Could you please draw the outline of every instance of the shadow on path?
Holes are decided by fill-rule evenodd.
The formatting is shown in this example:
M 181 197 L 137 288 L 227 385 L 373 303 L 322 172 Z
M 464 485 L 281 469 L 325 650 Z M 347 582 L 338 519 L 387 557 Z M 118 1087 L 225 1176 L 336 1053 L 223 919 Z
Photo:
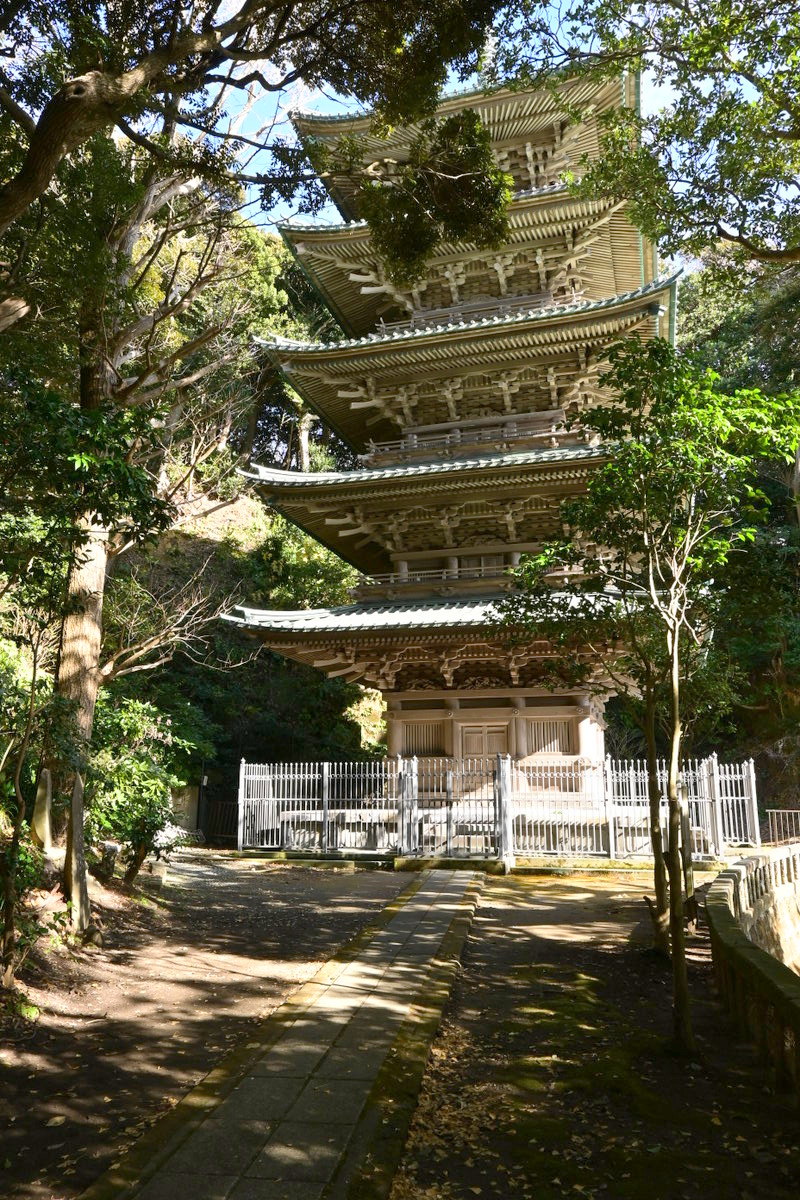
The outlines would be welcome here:
M 701 1062 L 687 1065 L 664 1049 L 670 1028 L 670 970 L 648 951 L 640 886 L 606 879 L 544 881 L 513 878 L 487 882 L 445 1021 L 432 1050 L 418 1108 L 391 1200 L 473 1200 L 477 1197 L 601 1197 L 605 1200 L 781 1200 L 796 1197 L 800 1174 L 800 1125 L 794 1098 L 775 1095 L 749 1047 L 740 1044 L 715 1000 L 707 939 L 703 931 L 691 941 L 691 980 Z
M 18 1200 L 68 1200 L 86 1188 L 147 1126 L 174 1105 L 228 1050 L 249 1041 L 260 1022 L 408 884 L 408 876 L 375 871 L 340 872 L 292 868 L 269 868 L 257 861 L 227 860 L 195 851 L 170 867 L 168 888 L 148 902 L 133 904 L 111 891 L 95 893 L 107 929 L 105 947 L 62 956 L 51 954 L 38 972 L 29 972 L 21 984 L 42 1013 L 27 1037 L 0 1044 L 0 1197 Z

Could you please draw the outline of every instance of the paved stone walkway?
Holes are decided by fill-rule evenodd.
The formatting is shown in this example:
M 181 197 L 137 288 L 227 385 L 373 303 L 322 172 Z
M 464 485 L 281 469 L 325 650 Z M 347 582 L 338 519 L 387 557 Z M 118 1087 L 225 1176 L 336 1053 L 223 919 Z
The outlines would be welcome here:
M 230 1089 L 211 1102 L 199 1099 L 207 1114 L 186 1137 L 180 1130 L 169 1139 L 172 1152 L 149 1177 L 144 1169 L 137 1184 L 113 1188 L 112 1194 L 150 1200 L 318 1200 L 336 1172 L 350 1142 L 379 1071 L 425 982 L 454 918 L 468 902 L 467 887 L 475 877 L 466 872 L 427 871 L 419 888 L 350 961 L 331 960 L 301 991 L 302 1006 L 296 996 L 273 1017 L 283 1026 L 278 1038 Z

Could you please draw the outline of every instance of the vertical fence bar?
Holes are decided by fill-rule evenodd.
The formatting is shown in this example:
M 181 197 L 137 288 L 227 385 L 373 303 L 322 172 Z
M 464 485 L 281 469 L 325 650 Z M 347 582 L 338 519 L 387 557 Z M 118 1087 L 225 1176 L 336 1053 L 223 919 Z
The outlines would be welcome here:
M 499 855 L 502 859 L 505 870 L 509 871 L 513 868 L 515 861 L 513 831 L 512 796 L 511 759 L 509 755 L 499 755 L 497 757 L 497 772 L 499 813 L 500 817 L 497 842 Z
M 749 833 L 754 845 L 761 846 L 761 837 L 759 815 L 758 811 L 756 781 L 754 760 L 751 758 L 744 766 L 747 773 L 748 788 L 747 805 L 748 822 L 750 827 Z
M 330 763 L 326 761 L 321 763 L 321 778 L 320 782 L 321 792 L 321 812 L 320 843 L 322 852 L 327 854 L 329 847 L 329 816 L 330 784 Z
M 616 809 L 614 799 L 614 790 L 609 758 L 606 759 L 602 767 L 602 783 L 607 830 L 608 852 L 610 859 L 615 859 L 617 851 L 616 830 Z
M 705 762 L 710 810 L 710 828 L 714 841 L 713 851 L 718 855 L 724 854 L 726 846 L 726 834 L 720 785 L 719 765 L 716 754 L 712 754 Z
M 237 848 L 240 852 L 243 848 L 244 840 L 245 804 L 245 791 L 246 763 L 243 757 L 240 763 L 238 796 L 237 827 Z
M 405 759 L 399 754 L 396 759 L 398 816 L 397 825 L 397 840 L 398 852 L 403 855 L 408 853 L 408 815 L 407 786 Z
M 408 796 L 409 826 L 409 852 L 413 853 L 422 850 L 422 839 L 420 835 L 419 820 L 419 765 L 417 756 L 413 756 L 408 765 L 408 779 L 409 783 Z

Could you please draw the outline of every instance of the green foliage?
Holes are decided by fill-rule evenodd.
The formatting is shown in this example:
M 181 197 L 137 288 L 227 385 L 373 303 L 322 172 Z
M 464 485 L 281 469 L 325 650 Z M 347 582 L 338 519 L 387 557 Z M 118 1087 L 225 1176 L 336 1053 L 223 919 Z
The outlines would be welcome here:
M 800 169 L 800 93 L 797 64 L 800 60 L 800 15 L 791 0 L 713 0 L 701 6 L 659 4 L 646 6 L 623 0 L 573 0 L 555 13 L 532 0 L 522 4 L 521 25 L 526 36 L 500 53 L 499 67 L 527 79 L 555 70 L 612 79 L 623 70 L 646 72 L 668 95 L 667 105 L 651 114 L 625 109 L 603 116 L 602 160 L 590 167 L 581 188 L 594 194 L 627 199 L 634 222 L 666 251 L 700 255 L 721 238 L 744 247 L 748 253 L 767 261 L 795 261 L 800 250 L 800 201 L 797 186 Z
M 155 437 L 150 414 L 135 410 L 120 411 L 108 406 L 86 412 L 14 365 L 14 345 L 6 345 L 0 363 L 0 485 L 3 496 L 3 510 L 0 514 L 0 574 L 7 582 L 51 592 L 72 553 L 82 545 L 83 535 L 77 524 L 78 515 L 88 510 L 110 524 L 123 518 L 130 536 L 136 539 L 165 524 L 168 508 L 154 493 L 148 473 L 128 460 L 132 442 L 151 447 Z M 39 340 L 28 337 L 29 345 Z
M 257 0 L 224 13 L 209 0 L 187 9 L 143 2 L 86 4 L 69 1 L 26 5 L 7 19 L 15 52 L 3 84 L 20 107 L 38 112 L 64 81 L 91 69 L 112 86 L 92 121 L 83 113 L 83 129 L 75 130 L 72 159 L 61 162 L 62 181 L 70 178 L 70 161 L 82 158 L 82 146 L 95 129 L 109 130 L 118 118 L 166 178 L 173 172 L 202 179 L 207 188 L 229 188 L 232 179 L 258 186 L 267 210 L 280 198 L 313 212 L 326 199 L 305 147 L 263 134 L 254 156 L 252 142 L 231 127 L 225 84 L 267 94 L 270 104 L 263 127 L 274 126 L 273 95 L 298 84 L 365 104 L 376 111 L 375 132 L 398 122 L 418 122 L 431 118 L 441 91 L 450 79 L 466 80 L 478 69 L 491 27 L 506 31 L 512 6 L 500 0 L 442 0 L 434 6 L 423 0 L 355 0 L 325 8 L 292 0 Z M 13 180 L 23 161 L 28 131 L 16 123 L 6 105 L 0 115 L 0 174 Z M 144 73 L 141 89 L 130 96 L 113 86 L 116 73 L 134 66 L 156 50 L 164 66 Z M 462 221 L 463 206 L 451 193 L 419 175 L 421 204 L 443 203 L 443 211 Z M 462 190 L 487 191 L 479 177 L 469 173 L 462 181 Z M 198 36 L 215 41 L 201 50 L 191 48 Z M 467 135 L 463 153 L 472 156 L 475 140 Z M 460 137 L 454 127 L 448 140 L 450 154 Z M 253 62 L 270 64 L 265 72 L 253 69 Z M 73 212 L 83 213 L 77 195 Z
M 277 513 L 273 518 L 269 532 L 260 547 L 250 555 L 246 570 L 248 578 L 248 600 L 265 607 L 286 608 L 312 608 L 347 603 L 350 589 L 357 582 L 358 574 L 354 568 Z
M 600 382 L 610 390 L 606 404 L 583 416 L 583 423 L 601 434 L 609 459 L 592 477 L 585 495 L 563 503 L 562 512 L 571 536 L 523 562 L 520 594 L 513 593 L 504 605 L 506 619 L 549 639 L 556 653 L 551 672 L 560 672 L 562 682 L 637 695 L 664 695 L 673 644 L 677 649 L 683 681 L 682 713 L 707 729 L 738 700 L 742 686 L 741 671 L 730 648 L 716 636 L 725 623 L 728 631 L 750 599 L 735 582 L 736 555 L 754 545 L 769 520 L 773 501 L 759 478 L 765 461 L 788 462 L 800 433 L 800 395 L 769 397 L 751 388 L 728 396 L 717 389 L 717 376 L 678 356 L 667 343 L 629 340 L 610 351 L 611 368 Z M 764 577 L 764 598 L 776 596 L 774 582 Z
M 109 837 L 122 843 L 129 859 L 166 848 L 163 836 L 174 823 L 172 791 L 185 785 L 196 762 L 213 752 L 205 736 L 210 731 L 203 715 L 184 700 L 175 697 L 167 713 L 151 702 L 128 696 L 103 694 L 97 706 L 94 746 L 87 777 L 88 815 L 86 829 L 90 844 Z
M 800 383 L 800 369 L 796 349 L 800 328 L 800 270 L 796 267 L 767 265 L 714 252 L 703 256 L 701 267 L 680 283 L 678 308 L 679 316 L 678 345 L 720 375 L 723 386 L 730 389 L 756 386 L 771 394 L 796 388 Z
M 230 799 L 235 792 L 239 761 L 297 760 L 362 757 L 362 723 L 352 707 L 362 698 L 359 688 L 263 650 L 256 654 L 258 643 L 221 621 L 211 633 L 216 661 L 237 660 L 243 664 L 225 672 L 198 665 L 179 654 L 168 669 L 124 681 L 127 693 L 151 700 L 162 711 L 170 711 L 176 696 L 184 696 L 213 726 L 208 737 L 213 746 L 213 762 L 206 768 L 210 778 L 208 796 Z M 355 571 L 283 518 L 264 509 L 256 500 L 240 499 L 229 532 L 223 533 L 213 527 L 213 517 L 199 525 L 195 534 L 171 545 L 169 540 L 158 552 L 161 573 L 168 568 L 176 580 L 183 578 L 195 562 L 209 559 L 215 587 L 222 593 L 235 588 L 248 604 L 270 607 L 311 607 L 345 602 Z
M 40 849 L 30 841 L 29 829 L 25 828 L 16 858 L 15 869 L 15 887 L 17 898 L 23 898 L 28 892 L 43 886 L 43 855 Z M 9 853 L 8 848 L 4 848 L 1 852 L 7 859 Z
M 401 283 L 412 283 L 423 275 L 426 263 L 437 246 L 445 240 L 469 242 L 481 247 L 497 247 L 508 238 L 507 206 L 512 194 L 512 179 L 494 164 L 488 132 L 474 111 L 470 108 L 439 121 L 425 122 L 409 148 L 408 158 L 384 179 L 363 183 L 358 194 L 359 208 L 371 226 L 372 242 L 383 259 L 391 277 Z
M 800 739 L 797 734 L 800 717 L 800 608 L 797 603 L 800 574 L 800 534 L 795 509 L 787 505 L 787 485 L 797 491 L 792 469 L 764 463 L 761 470 L 761 485 L 769 502 L 769 518 L 753 540 L 732 558 L 717 583 L 722 599 L 717 621 L 718 635 L 746 682 L 728 729 L 722 731 L 720 747 L 756 757 L 761 795 L 769 805 L 794 805 L 800 771 Z M 702 267 L 681 284 L 679 343 L 720 374 L 725 388 L 757 386 L 774 395 L 797 387 L 799 382 L 796 348 L 800 316 L 797 268 L 731 261 L 730 257 L 715 253 L 704 258 Z M 737 603 L 736 597 L 747 597 L 747 604 Z

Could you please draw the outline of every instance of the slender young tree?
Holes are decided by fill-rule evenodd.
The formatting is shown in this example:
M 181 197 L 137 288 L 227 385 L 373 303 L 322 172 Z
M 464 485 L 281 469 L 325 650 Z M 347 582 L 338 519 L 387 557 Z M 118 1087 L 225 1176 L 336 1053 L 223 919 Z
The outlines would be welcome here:
M 570 622 L 569 606 L 558 593 L 578 592 L 578 611 L 593 594 L 594 619 L 600 627 L 604 606 L 610 608 L 606 659 L 612 672 L 627 658 L 645 678 L 649 659 L 654 679 L 666 679 L 669 739 L 667 872 L 669 887 L 669 925 L 673 970 L 673 1026 L 676 1046 L 688 1053 L 694 1049 L 686 967 L 681 852 L 680 763 L 684 728 L 686 667 L 695 658 L 685 652 L 693 646 L 700 655 L 713 630 L 716 579 L 738 547 L 750 542 L 769 514 L 769 502 L 758 481 L 764 460 L 789 461 L 800 433 L 800 395 L 768 397 L 753 389 L 728 396 L 717 390 L 714 373 L 695 369 L 662 340 L 645 343 L 630 339 L 610 351 L 610 369 L 602 379 L 608 400 L 583 418 L 584 424 L 600 433 L 608 458 L 592 478 L 585 495 L 564 505 L 564 517 L 570 531 L 568 543 L 547 550 L 544 566 L 555 560 L 580 566 L 581 575 L 561 577 L 553 593 L 550 619 Z M 620 610 L 635 617 L 615 625 Z M 506 612 L 513 619 L 515 600 L 511 597 Z M 540 592 L 536 603 L 546 605 L 546 595 Z M 520 608 L 525 608 L 524 577 Z M 646 643 L 639 629 L 649 631 Z

